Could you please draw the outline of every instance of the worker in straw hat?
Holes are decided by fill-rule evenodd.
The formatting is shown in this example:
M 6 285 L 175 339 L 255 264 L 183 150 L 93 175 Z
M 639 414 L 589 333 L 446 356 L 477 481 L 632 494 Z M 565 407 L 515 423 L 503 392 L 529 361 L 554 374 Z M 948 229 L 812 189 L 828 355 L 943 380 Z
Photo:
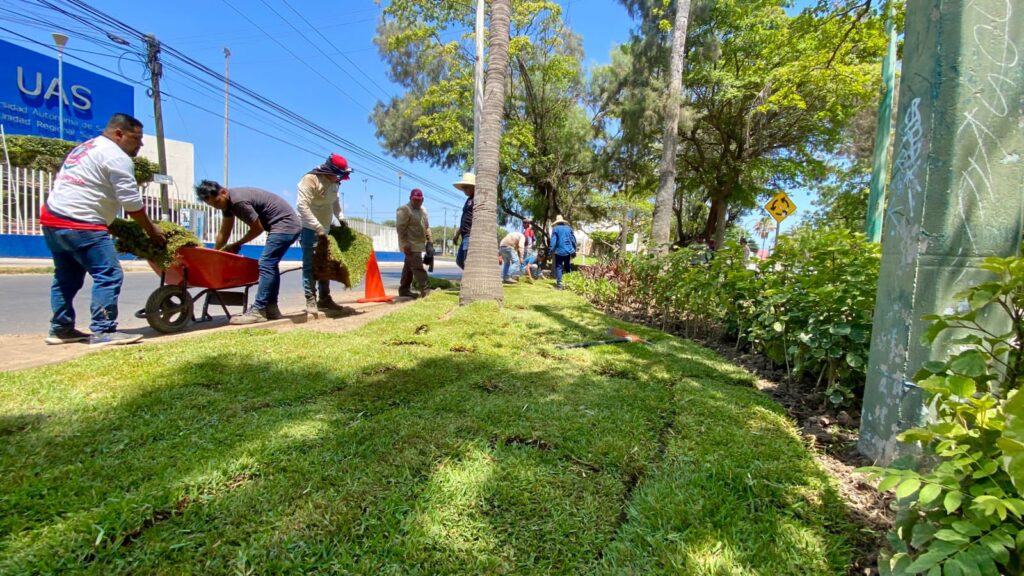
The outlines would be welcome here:
M 556 284 L 556 289 L 562 289 L 562 274 L 571 272 L 571 259 L 576 256 L 577 245 L 573 230 L 561 215 L 557 215 L 553 223 L 550 238 L 550 245 L 554 254 L 554 269 Z
M 475 189 L 475 174 L 471 172 L 466 172 L 460 181 L 453 184 L 455 188 L 463 192 L 468 197 L 464 205 L 458 230 L 453 238 L 453 243 L 458 244 L 458 249 L 456 257 L 456 264 L 463 269 L 465 268 L 465 262 L 469 247 L 469 238 L 472 225 Z
M 346 159 L 338 154 L 331 154 L 324 163 L 305 174 L 297 185 L 297 210 L 302 226 L 300 237 L 300 244 L 302 251 L 302 273 L 307 312 L 339 312 L 346 309 L 333 301 L 330 294 L 330 284 L 328 280 L 315 281 L 313 271 L 314 250 L 320 237 L 327 237 L 333 217 L 342 225 L 347 225 L 339 199 L 339 190 L 341 181 L 349 179 L 352 172 Z

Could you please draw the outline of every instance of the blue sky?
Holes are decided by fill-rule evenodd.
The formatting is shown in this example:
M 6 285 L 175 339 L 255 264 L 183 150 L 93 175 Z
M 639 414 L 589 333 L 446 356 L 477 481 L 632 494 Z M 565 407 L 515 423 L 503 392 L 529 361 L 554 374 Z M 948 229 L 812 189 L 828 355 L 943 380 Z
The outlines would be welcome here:
M 175 0 L 173 9 L 155 10 L 152 3 L 135 0 L 92 0 L 91 5 L 144 32 L 155 34 L 160 40 L 216 71 L 224 71 L 223 48 L 231 49 L 230 76 L 235 81 L 337 133 L 356 146 L 398 165 L 404 173 L 400 191 L 397 171 L 352 148 L 330 147 L 315 139 L 287 135 L 264 118 L 234 105 L 230 117 L 287 140 L 289 144 L 276 141 L 248 128 L 231 125 L 229 185 L 261 186 L 294 201 L 297 180 L 332 151 L 345 155 L 356 172 L 342 187 L 347 215 L 365 216 L 372 193 L 374 220 L 392 219 L 396 206 L 407 199 L 409 188 L 427 181 L 446 189 L 446 194 L 426 188 L 426 203 L 435 225 L 443 223 L 446 207 L 448 222 L 453 223 L 462 204 L 462 194 L 450 187 L 460 174 L 391 158 L 378 147 L 369 114 L 375 103 L 400 92 L 387 78 L 386 69 L 372 41 L 382 8 L 372 0 L 349 0 L 333 3 L 293 0 Z M 194 143 L 196 177 L 223 180 L 223 95 L 217 87 L 199 87 L 179 70 L 166 69 L 161 88 L 168 94 L 163 109 L 166 137 Z M 32 25 L 15 17 L 40 15 L 61 26 L 70 38 L 66 51 L 67 62 L 90 68 L 75 56 L 109 70 L 105 74 L 145 84 L 143 63 L 112 42 L 94 43 L 75 35 L 86 27 L 55 14 L 28 0 L 11 0 L 0 14 L 0 25 L 50 46 L 50 33 L 57 27 Z M 633 23 L 617 0 L 559 0 L 568 26 L 583 37 L 587 67 L 608 62 L 613 45 L 626 41 Z M 135 113 L 152 132 L 153 105 L 142 86 L 135 90 Z M 793 196 L 802 210 L 810 208 L 806 194 L 797 193 Z M 0 38 L 43 50 L 0 30 Z M 310 30 L 302 18 L 314 24 L 327 41 Z M 798 0 L 798 8 L 813 0 Z
M 404 173 L 400 195 L 397 171 L 345 147 L 328 148 L 321 140 L 283 137 L 296 146 L 285 144 L 233 123 L 230 130 L 229 184 L 263 187 L 294 202 L 296 181 L 333 151 L 346 156 L 357 173 L 342 185 L 347 215 L 365 216 L 372 193 L 374 220 L 392 219 L 399 200 L 406 202 L 409 188 L 422 185 L 420 178 L 445 188 L 450 195 L 426 189 L 426 203 L 434 224 L 442 224 L 446 207 L 449 224 L 456 219 L 464 197 L 450 185 L 462 176 L 457 171 L 440 171 L 424 163 L 413 164 L 389 157 L 378 145 L 369 115 L 375 103 L 400 92 L 387 78 L 386 68 L 372 41 L 382 8 L 372 0 L 347 0 L 331 3 L 297 0 L 175 0 L 173 9 L 154 9 L 153 3 L 134 0 L 92 0 L 90 4 L 139 30 L 156 35 L 162 41 L 220 73 L 224 70 L 223 47 L 231 49 L 230 78 L 335 132 L 357 146 L 399 165 Z M 170 138 L 192 142 L 195 146 L 196 177 L 223 180 L 223 95 L 217 89 L 200 87 L 179 71 L 167 68 L 160 87 L 169 95 L 163 106 L 165 133 Z M 631 23 L 624 9 L 616 0 L 560 0 L 568 25 L 584 37 L 587 65 L 607 62 L 613 45 L 627 40 Z M 75 23 L 64 30 L 69 37 L 65 61 L 88 68 L 77 56 L 139 82 L 145 82 L 143 65 L 110 41 L 101 46 L 75 36 L 83 24 Z M 35 27 L 21 21 L 11 21 L 12 13 L 0 11 L 0 25 L 52 46 L 49 26 Z M 281 137 L 281 131 L 240 106 L 233 107 L 230 117 Z M 15 0 L 6 5 L 27 15 L 43 15 L 55 23 L 72 22 L 29 1 Z M 141 86 L 136 91 L 135 112 L 152 134 L 153 103 Z M 43 47 L 30 45 L 0 30 L 0 37 L 42 52 Z M 314 24 L 328 41 L 315 34 L 290 7 Z M 299 35 L 292 26 L 308 33 Z

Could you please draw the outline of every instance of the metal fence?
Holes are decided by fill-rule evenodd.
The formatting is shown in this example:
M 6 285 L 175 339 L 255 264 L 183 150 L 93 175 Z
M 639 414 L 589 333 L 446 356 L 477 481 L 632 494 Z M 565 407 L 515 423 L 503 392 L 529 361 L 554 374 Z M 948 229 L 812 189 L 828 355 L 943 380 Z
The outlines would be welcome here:
M 9 166 L 0 164 L 0 234 L 31 235 L 42 236 L 42 230 L 39 220 L 40 210 L 53 184 L 53 175 L 45 171 Z M 222 212 L 203 203 L 172 199 L 167 220 L 189 228 L 204 242 L 214 243 L 223 220 Z M 353 229 L 371 236 L 376 251 L 398 251 L 397 233 L 394 228 L 366 222 L 352 222 Z M 158 185 L 141 187 L 145 212 L 153 221 L 162 219 Z M 247 227 L 243 225 L 235 225 L 229 241 L 237 241 L 245 234 Z M 264 233 L 249 244 L 263 245 L 265 241 Z

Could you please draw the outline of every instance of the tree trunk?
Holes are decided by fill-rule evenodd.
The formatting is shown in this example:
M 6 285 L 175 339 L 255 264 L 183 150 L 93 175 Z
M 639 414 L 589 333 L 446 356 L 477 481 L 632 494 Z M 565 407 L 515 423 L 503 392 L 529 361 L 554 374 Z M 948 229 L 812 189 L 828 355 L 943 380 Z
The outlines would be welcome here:
M 499 268 L 497 264 L 498 252 L 497 227 L 497 190 L 499 174 L 499 154 L 508 62 L 510 15 L 510 0 L 494 0 L 492 5 L 487 76 L 485 87 L 485 99 L 480 131 L 479 156 L 477 164 L 477 185 L 474 200 L 473 223 L 465 272 L 460 292 L 460 304 L 464 305 L 479 301 L 504 301 Z
M 682 77 L 684 64 L 690 0 L 679 0 L 677 4 L 677 12 L 673 29 L 670 77 L 666 102 L 663 144 L 663 153 L 661 162 L 659 186 L 654 209 L 651 244 L 655 253 L 662 254 L 668 252 L 673 202 L 675 193 L 677 136 L 682 92 Z
M 622 211 L 622 215 L 619 239 L 619 252 L 618 257 L 623 258 L 627 252 L 629 229 L 629 209 L 625 207 Z

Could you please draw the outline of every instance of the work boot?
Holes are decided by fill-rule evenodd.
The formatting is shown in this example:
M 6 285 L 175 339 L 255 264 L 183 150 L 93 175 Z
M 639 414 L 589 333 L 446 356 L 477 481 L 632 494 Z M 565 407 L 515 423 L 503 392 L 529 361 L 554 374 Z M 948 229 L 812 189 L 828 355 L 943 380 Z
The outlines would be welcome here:
M 316 305 L 319 310 L 324 311 L 341 311 L 346 308 L 334 302 L 330 296 L 327 296 L 316 301 Z
M 228 324 L 237 325 L 245 325 L 266 322 L 267 320 L 267 315 L 265 309 L 254 308 L 250 308 L 245 314 L 233 316 L 230 320 Z
M 279 308 L 277 304 L 268 304 L 265 310 L 266 312 L 266 316 L 268 320 L 275 320 L 283 318 L 283 315 Z
M 317 300 L 315 296 L 306 296 L 306 304 L 305 308 L 308 313 L 314 313 L 318 312 Z
M 57 331 L 51 330 L 48 336 L 45 340 L 46 344 L 54 345 L 74 343 L 84 342 L 90 340 L 91 335 L 73 328 Z
M 430 294 L 431 290 L 429 287 L 426 287 L 421 290 L 420 298 L 425 298 Z
M 399 297 L 417 298 L 416 297 L 416 295 L 408 288 L 400 288 L 399 293 Z

